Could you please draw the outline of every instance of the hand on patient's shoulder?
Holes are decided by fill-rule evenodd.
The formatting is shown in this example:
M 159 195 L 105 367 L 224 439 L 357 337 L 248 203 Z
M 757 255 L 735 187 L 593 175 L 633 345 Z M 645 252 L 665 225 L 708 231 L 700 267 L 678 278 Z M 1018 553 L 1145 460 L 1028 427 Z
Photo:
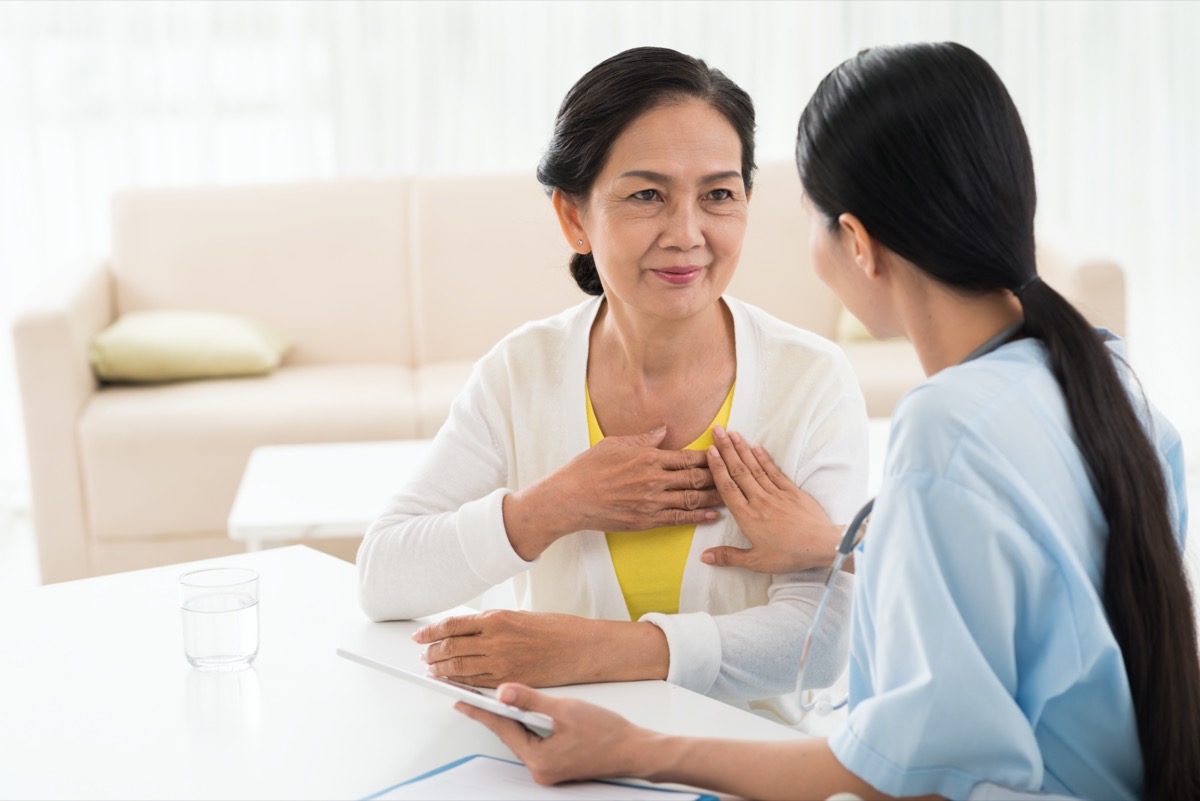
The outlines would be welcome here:
M 833 524 L 818 503 L 807 493 L 800 489 L 779 469 L 770 455 L 761 446 L 751 447 L 739 434 L 725 431 L 718 426 L 713 428 L 715 445 L 708 450 L 708 464 L 717 491 L 752 547 L 743 549 L 730 546 L 710 548 L 702 553 L 701 559 L 709 565 L 741 567 L 763 573 L 793 572 L 831 564 L 842 528 Z

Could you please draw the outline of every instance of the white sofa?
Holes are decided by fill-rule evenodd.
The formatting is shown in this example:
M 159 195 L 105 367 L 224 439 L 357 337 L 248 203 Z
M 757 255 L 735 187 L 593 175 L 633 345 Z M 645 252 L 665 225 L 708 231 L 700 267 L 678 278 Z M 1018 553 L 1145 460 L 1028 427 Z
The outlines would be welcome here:
M 236 552 L 244 546 L 227 538 L 226 521 L 250 450 L 262 444 L 432 437 L 475 360 L 510 329 L 584 299 L 565 269 L 569 253 L 548 200 L 531 173 L 520 175 L 441 176 L 252 187 L 138 190 L 121 193 L 113 202 L 112 254 L 72 288 L 58 288 L 18 318 L 13 333 L 30 463 L 34 521 L 44 582 L 50 582 Z M 239 313 L 274 327 L 294 344 L 283 365 L 269 376 L 140 386 L 98 384 L 87 361 L 89 339 L 124 313 L 150 309 L 194 309 Z M 836 338 L 841 306 L 806 266 L 807 230 L 793 165 L 765 164 L 758 175 L 742 262 L 729 293 L 830 338 Z M 1100 323 L 1123 330 L 1124 288 L 1120 267 L 1105 260 L 1066 261 L 1044 254 L 1041 271 Z M 923 377 L 908 343 L 844 341 L 874 416 L 886 416 L 900 395 Z M 358 542 L 342 541 L 326 547 L 350 557 Z

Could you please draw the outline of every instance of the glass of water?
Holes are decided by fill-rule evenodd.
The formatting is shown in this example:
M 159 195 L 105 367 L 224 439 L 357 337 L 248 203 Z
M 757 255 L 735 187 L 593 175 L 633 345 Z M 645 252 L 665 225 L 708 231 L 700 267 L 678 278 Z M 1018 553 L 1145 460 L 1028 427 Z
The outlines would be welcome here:
M 235 567 L 219 567 L 197 570 L 183 574 L 178 581 L 182 614 L 185 656 L 190 664 L 201 671 L 232 671 L 247 667 L 256 658 L 259 642 L 258 590 L 258 573 L 251 569 Z

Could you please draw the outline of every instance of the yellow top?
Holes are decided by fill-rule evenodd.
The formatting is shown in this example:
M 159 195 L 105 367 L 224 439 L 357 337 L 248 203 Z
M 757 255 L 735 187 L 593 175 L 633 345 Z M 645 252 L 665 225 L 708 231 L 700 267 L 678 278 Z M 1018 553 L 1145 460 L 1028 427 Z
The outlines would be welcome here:
M 677 614 L 683 573 L 696 525 L 664 526 L 642 532 L 607 532 L 606 537 L 615 570 L 631 619 L 635 621 L 648 612 Z M 732 386 L 725 401 L 707 430 L 685 448 L 692 450 L 705 450 L 713 444 L 712 425 L 727 426 L 734 390 Z M 593 409 L 586 383 L 585 393 L 590 441 L 592 447 L 605 438 Z

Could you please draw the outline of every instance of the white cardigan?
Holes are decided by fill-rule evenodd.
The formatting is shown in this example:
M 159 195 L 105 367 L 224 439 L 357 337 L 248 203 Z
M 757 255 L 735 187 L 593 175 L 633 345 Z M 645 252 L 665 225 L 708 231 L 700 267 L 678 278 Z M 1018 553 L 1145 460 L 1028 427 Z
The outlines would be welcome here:
M 596 297 L 549 319 L 526 324 L 506 337 L 477 363 L 422 465 L 369 528 L 358 555 L 361 606 L 373 620 L 410 619 L 449 609 L 511 578 L 521 609 L 615 620 L 630 619 L 602 531 L 583 531 L 561 538 L 530 563 L 512 549 L 503 523 L 502 497 L 552 473 L 589 447 L 584 390 L 590 331 L 602 299 Z M 863 397 L 847 360 L 835 344 L 731 298 L 724 299 L 734 318 L 737 386 L 727 427 L 764 446 L 787 476 L 812 495 L 834 521 L 848 521 L 866 497 L 867 423 Z M 682 579 L 679 615 L 649 614 L 641 618 L 661 628 L 669 644 L 669 682 L 748 708 L 770 711 L 789 722 L 797 721 L 795 688 L 800 651 L 822 590 L 826 569 L 768 576 L 737 568 L 707 566 L 698 559 L 702 550 L 719 545 L 749 546 L 727 511 L 716 522 L 697 526 Z M 822 622 L 806 684 L 819 687 L 834 682 L 847 656 L 851 577 L 842 575 Z

